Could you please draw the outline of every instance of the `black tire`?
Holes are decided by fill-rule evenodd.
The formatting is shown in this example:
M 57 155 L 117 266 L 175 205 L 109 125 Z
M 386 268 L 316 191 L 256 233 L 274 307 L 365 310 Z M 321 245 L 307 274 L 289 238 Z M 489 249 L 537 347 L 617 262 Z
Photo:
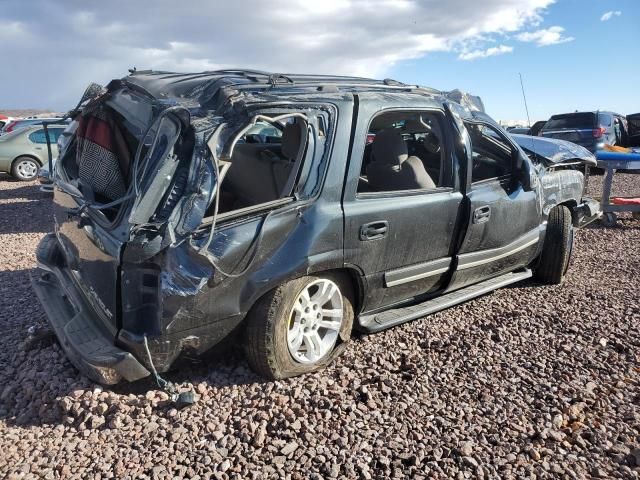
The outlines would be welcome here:
M 549 214 L 545 239 L 542 250 L 537 263 L 534 268 L 534 278 L 542 283 L 551 284 L 560 284 L 564 277 L 568 268 L 572 250 L 574 233 L 571 214 L 568 208 L 564 206 L 557 206 L 551 210 Z
M 287 282 L 264 295 L 254 306 L 248 315 L 244 343 L 245 353 L 248 363 L 255 372 L 269 379 L 281 379 L 308 373 L 318 370 L 329 364 L 344 350 L 345 343 L 350 339 L 354 316 L 352 287 L 349 279 L 342 275 L 331 272 L 314 276 L 307 276 Z M 332 350 L 314 363 L 301 363 L 295 360 L 289 350 L 287 342 L 287 331 L 294 303 L 305 288 L 316 280 L 332 280 L 338 287 L 342 296 L 343 318 L 337 341 Z
M 31 157 L 21 156 L 14 160 L 11 170 L 11 175 L 16 178 L 22 181 L 31 181 L 37 178 L 40 168 L 38 161 Z

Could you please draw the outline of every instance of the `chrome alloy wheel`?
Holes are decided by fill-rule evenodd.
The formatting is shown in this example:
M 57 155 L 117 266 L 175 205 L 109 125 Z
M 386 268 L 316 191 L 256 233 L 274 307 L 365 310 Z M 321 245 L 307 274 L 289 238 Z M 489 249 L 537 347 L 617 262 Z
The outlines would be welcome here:
M 344 318 L 342 295 L 336 283 L 327 279 L 321 279 L 308 284 L 299 294 L 290 313 L 287 335 L 288 350 L 295 361 L 307 364 L 317 362 L 332 350 L 338 338 Z
M 32 160 L 22 160 L 16 165 L 16 169 L 22 178 L 26 179 L 30 179 L 35 178 L 38 171 L 38 167 L 36 163 Z

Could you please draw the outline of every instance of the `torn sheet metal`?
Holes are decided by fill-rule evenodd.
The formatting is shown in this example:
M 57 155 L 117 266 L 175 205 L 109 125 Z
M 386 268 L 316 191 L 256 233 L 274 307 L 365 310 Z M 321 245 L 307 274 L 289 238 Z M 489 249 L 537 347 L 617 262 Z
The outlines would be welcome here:
M 482 99 L 478 96 L 473 95 L 462 91 L 458 89 L 453 90 L 448 92 L 442 92 L 443 96 L 467 108 L 472 111 L 477 111 L 485 113 L 485 108 Z
M 578 199 L 582 198 L 584 186 L 584 176 L 580 171 L 569 169 L 567 170 L 559 170 L 545 171 L 541 177 L 541 182 L 543 191 L 542 198 L 544 202 L 543 210 L 546 216 L 554 206 Z
M 517 134 L 510 135 L 526 153 L 535 155 L 533 159 L 538 158 L 547 165 L 558 164 L 569 162 L 578 161 L 587 165 L 596 166 L 597 162 L 595 157 L 590 151 L 583 147 L 574 143 L 558 139 Z

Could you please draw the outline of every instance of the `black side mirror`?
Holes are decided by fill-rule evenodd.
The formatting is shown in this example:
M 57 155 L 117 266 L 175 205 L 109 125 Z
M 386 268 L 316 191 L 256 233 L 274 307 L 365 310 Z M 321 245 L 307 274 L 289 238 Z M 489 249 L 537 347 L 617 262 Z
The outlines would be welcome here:
M 524 153 L 520 153 L 517 149 L 514 154 L 514 173 L 513 178 L 516 188 L 519 183 L 525 191 L 530 191 L 533 187 L 533 181 L 532 177 L 533 171 L 532 165 Z

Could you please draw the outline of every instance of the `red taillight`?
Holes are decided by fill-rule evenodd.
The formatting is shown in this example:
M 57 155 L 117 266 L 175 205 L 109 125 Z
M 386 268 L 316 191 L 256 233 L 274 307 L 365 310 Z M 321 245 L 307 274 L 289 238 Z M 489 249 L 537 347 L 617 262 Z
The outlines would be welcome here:
M 601 138 L 606 132 L 606 128 L 602 127 L 594 129 L 593 130 L 592 132 L 593 138 Z
M 12 132 L 15 126 L 16 122 L 10 122 L 4 129 L 5 132 L 7 133 Z

